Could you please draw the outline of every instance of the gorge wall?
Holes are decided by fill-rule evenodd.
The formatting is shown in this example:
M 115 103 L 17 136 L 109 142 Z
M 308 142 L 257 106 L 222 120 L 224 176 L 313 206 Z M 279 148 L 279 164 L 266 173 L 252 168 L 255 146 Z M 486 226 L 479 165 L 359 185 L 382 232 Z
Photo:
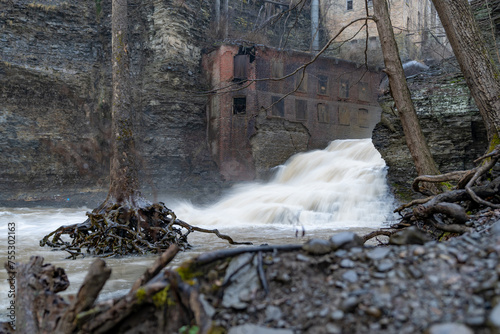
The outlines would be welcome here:
M 110 25 L 111 2 L 98 0 L 66 1 L 1 0 L 0 5 L 0 24 L 2 31 L 0 39 L 0 201 L 4 204 L 15 204 L 19 201 L 38 203 L 66 202 L 93 205 L 104 199 L 109 182 L 109 143 L 111 94 Z M 139 154 L 142 158 L 142 178 L 146 195 L 152 199 L 153 195 L 173 192 L 200 193 L 212 193 L 217 189 L 218 173 L 206 147 L 205 132 L 206 127 L 205 110 L 206 97 L 192 93 L 206 90 L 200 67 L 201 45 L 210 15 L 203 1 L 129 1 L 129 40 L 134 108 L 137 114 L 136 127 Z
M 488 144 L 482 119 L 462 75 L 458 70 L 457 65 L 452 63 L 443 63 L 438 67 L 434 67 L 427 71 L 407 79 L 422 130 L 441 173 L 474 168 L 473 161 L 485 153 Z M 381 121 L 375 128 L 373 134 L 373 141 L 375 146 L 379 151 L 389 167 L 388 181 L 397 199 L 402 200 L 408 200 L 419 196 L 411 190 L 411 183 L 417 175 L 410 153 L 406 145 L 404 133 L 392 100 L 387 91 L 380 99 L 382 110 Z
M 94 0 L 67 1 L 59 0 L 0 0 L 0 158 L 0 205 L 53 204 L 86 205 L 92 208 L 105 198 L 109 182 L 109 136 L 111 116 L 110 1 Z M 206 95 L 196 94 L 209 88 L 201 68 L 202 48 L 212 43 L 210 21 L 213 9 L 208 1 L 190 0 L 129 0 L 131 71 L 134 91 L 133 101 L 137 116 L 136 127 L 144 193 L 150 199 L 167 194 L 184 195 L 195 200 L 211 199 L 223 186 L 218 168 L 207 147 Z M 484 152 L 486 145 L 481 119 L 456 68 L 444 67 L 431 73 L 418 75 L 409 81 L 426 137 L 442 172 L 472 167 L 472 161 Z M 389 181 L 401 196 L 409 184 L 409 177 L 416 174 L 390 97 L 382 100 L 383 110 L 382 121 L 374 131 L 374 142 L 389 166 Z M 302 141 L 303 131 L 288 124 L 258 123 L 260 134 L 252 142 L 259 149 L 269 143 L 269 137 L 283 145 L 282 156 L 302 147 L 286 147 Z M 256 25 L 279 13 L 278 9 L 257 6 L 257 1 L 251 1 L 254 15 L 245 23 L 242 17 L 243 7 L 231 7 L 235 26 Z M 302 20 L 304 27 L 291 42 L 293 47 L 307 49 L 307 20 Z M 260 36 L 264 40 L 282 40 L 283 27 L 274 27 L 275 31 Z M 256 162 L 261 175 L 274 162 L 271 157 Z M 288 131 L 295 131 L 300 138 L 289 140 Z M 233 37 L 246 38 L 243 32 L 234 30 Z M 260 7 L 270 11 L 265 17 Z

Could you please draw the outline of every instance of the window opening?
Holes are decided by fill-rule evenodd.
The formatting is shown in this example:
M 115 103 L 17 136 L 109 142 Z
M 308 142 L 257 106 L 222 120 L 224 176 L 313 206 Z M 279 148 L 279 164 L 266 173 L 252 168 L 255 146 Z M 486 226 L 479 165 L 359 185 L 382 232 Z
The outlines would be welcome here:
M 350 114 L 348 108 L 345 106 L 341 106 L 339 109 L 339 124 L 342 125 L 350 125 Z
M 368 115 L 369 113 L 367 109 L 359 109 L 358 112 L 358 125 L 363 128 L 368 128 L 369 123 L 368 120 L 369 120 Z
M 247 66 L 249 58 L 249 56 L 247 55 L 237 55 L 235 56 L 234 57 L 234 81 L 243 81 L 247 80 Z
M 242 114 L 246 114 L 246 97 L 236 97 L 234 98 L 233 99 L 233 114 L 238 115 Z
M 307 92 L 307 87 L 308 77 L 307 73 L 304 73 L 303 79 L 302 77 L 302 73 L 297 73 L 295 77 L 296 79 L 295 87 L 297 87 L 297 91 L 302 92 Z M 301 81 L 302 79 L 302 83 Z
M 353 8 L 353 0 L 347 0 L 347 10 L 352 10 Z
M 340 90 L 339 94 L 341 98 L 349 98 L 349 81 L 347 80 L 341 80 L 340 83 Z
M 272 114 L 273 116 L 284 117 L 284 100 L 277 96 L 272 96 Z
M 365 101 L 369 101 L 370 96 L 369 92 L 369 88 L 368 83 L 364 82 L 360 82 L 358 88 L 359 86 L 359 99 Z
M 305 100 L 295 100 L 295 108 L 296 120 L 302 121 L 307 120 L 307 101 Z
M 283 77 L 284 69 L 283 62 L 280 60 L 272 60 L 271 63 L 271 77 L 274 78 L 279 78 Z
M 318 121 L 318 122 L 323 123 L 329 123 L 329 118 L 328 109 L 326 105 L 321 103 L 317 105 Z
M 323 75 L 318 75 L 318 94 L 324 95 L 328 95 L 328 77 Z

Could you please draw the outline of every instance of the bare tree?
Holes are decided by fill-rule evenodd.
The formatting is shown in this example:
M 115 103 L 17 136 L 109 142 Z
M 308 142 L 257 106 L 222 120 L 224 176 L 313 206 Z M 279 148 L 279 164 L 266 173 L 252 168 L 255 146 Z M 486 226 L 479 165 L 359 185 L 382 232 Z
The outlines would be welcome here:
M 405 136 L 406 142 L 416 167 L 418 175 L 435 175 L 440 173 L 435 163 L 420 126 L 407 84 L 399 53 L 398 47 L 395 38 L 386 0 L 373 0 L 373 7 L 375 19 L 382 49 L 385 66 L 385 71 L 388 77 L 392 95 L 400 118 Z
M 103 208 L 115 204 L 133 206 L 145 204 L 139 191 L 138 168 L 135 146 L 134 129 L 134 114 L 131 99 L 128 42 L 127 0 L 112 0 L 112 83 L 113 87 L 112 104 L 112 147 L 110 177 L 110 186 L 107 198 L 101 206 Z

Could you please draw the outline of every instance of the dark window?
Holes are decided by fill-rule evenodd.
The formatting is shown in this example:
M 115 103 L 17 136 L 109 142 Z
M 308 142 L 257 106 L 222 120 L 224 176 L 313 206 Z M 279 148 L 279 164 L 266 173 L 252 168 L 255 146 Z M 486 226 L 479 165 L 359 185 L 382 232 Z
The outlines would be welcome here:
M 347 10 L 352 10 L 353 8 L 353 0 L 347 0 Z
M 241 114 L 245 114 L 246 112 L 246 97 L 235 97 L 233 100 L 233 113 L 236 115 Z
M 247 73 L 248 59 L 249 59 L 248 55 L 236 55 L 234 58 L 234 80 L 237 81 L 243 81 L 247 79 Z
M 323 75 L 319 75 L 318 78 L 318 94 L 324 95 L 328 95 L 328 77 Z
M 296 120 L 307 120 L 307 101 L 305 100 L 295 100 L 295 106 Z
M 301 92 L 307 92 L 307 85 L 308 77 L 307 73 L 303 73 L 299 72 L 301 73 L 296 74 L 295 79 L 296 77 L 296 86 L 298 91 Z
M 341 98 L 349 98 L 349 84 L 348 80 L 341 80 L 340 83 L 340 89 L 339 94 Z
M 350 114 L 348 108 L 345 106 L 341 106 L 339 109 L 339 124 L 342 125 L 350 125 Z
M 323 123 L 329 123 L 329 118 L 328 109 L 326 105 L 324 104 L 318 104 L 317 106 L 318 118 L 318 122 Z
M 369 124 L 369 116 L 368 118 L 369 113 L 367 109 L 359 109 L 358 112 L 358 125 L 363 128 L 368 128 Z
M 272 115 L 275 116 L 284 117 L 284 99 L 281 99 L 281 97 L 273 96 L 272 97 Z

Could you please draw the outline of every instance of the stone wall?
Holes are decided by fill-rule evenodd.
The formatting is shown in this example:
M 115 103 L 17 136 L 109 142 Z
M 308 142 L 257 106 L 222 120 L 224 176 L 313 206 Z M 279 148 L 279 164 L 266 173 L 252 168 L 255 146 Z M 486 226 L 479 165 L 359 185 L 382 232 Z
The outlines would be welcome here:
M 424 135 L 439 169 L 442 173 L 459 170 L 465 170 L 474 167 L 473 160 L 485 153 L 487 146 L 486 132 L 480 115 L 462 76 L 456 72 L 456 68 L 440 69 L 433 68 L 430 72 L 420 74 L 408 80 L 409 86 Z M 411 183 L 417 175 L 413 162 L 406 144 L 404 134 L 391 97 L 387 94 L 381 98 L 382 113 L 381 121 L 374 129 L 373 142 L 382 155 L 389 168 L 388 181 L 398 199 L 407 200 L 418 196 L 411 189 Z

